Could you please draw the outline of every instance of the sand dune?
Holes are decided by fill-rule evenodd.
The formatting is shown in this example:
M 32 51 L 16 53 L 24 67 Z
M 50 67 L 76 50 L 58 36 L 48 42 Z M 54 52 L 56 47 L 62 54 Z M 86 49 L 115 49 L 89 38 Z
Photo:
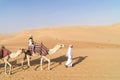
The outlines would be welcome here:
M 120 49 L 119 51 L 120 45 L 120 36 L 119 38 L 120 32 L 120 23 L 108 26 L 69 26 L 59 27 L 43 28 L 30 30 L 26 30 L 16 33 L 18 34 L 0 35 L 0 44 L 4 44 L 6 47 L 12 51 L 16 51 L 19 48 L 27 48 L 28 44 L 28 39 L 29 35 L 33 35 L 35 41 L 39 43 L 42 42 L 49 48 L 52 48 L 55 44 L 60 43 L 61 43 L 65 44 L 65 48 L 62 49 L 52 55 L 48 55 L 47 57 L 51 59 L 51 71 L 46 70 L 47 65 L 46 61 L 43 66 L 45 70 L 41 71 L 40 69 L 39 71 L 39 58 L 37 57 L 33 57 L 31 61 L 32 65 L 31 68 L 27 69 L 25 65 L 25 70 L 23 70 L 20 66 L 20 61 L 19 57 L 15 62 L 14 59 L 10 59 L 11 63 L 13 66 L 13 73 L 10 77 L 10 75 L 4 75 L 4 65 L 2 61 L 0 64 L 0 80 L 119 80 L 120 78 L 119 73 L 120 75 L 120 68 L 119 70 L 120 64 L 119 65 L 120 57 L 119 59 L 120 53 Z M 70 68 L 65 68 L 64 65 L 66 61 L 66 57 L 64 56 L 66 53 L 69 44 L 73 44 L 73 62 L 74 66 Z
M 87 26 L 89 27 L 85 26 L 87 27 L 76 26 L 78 27 L 74 26 L 71 26 L 73 27 L 64 27 L 50 28 L 30 30 L 22 31 L 17 34 L 11 38 L 9 39 L 11 40 L 24 39 L 21 41 L 23 41 L 28 38 L 31 33 L 34 36 L 35 40 L 39 40 L 40 38 L 40 40 L 46 38 L 44 39 L 49 38 L 67 40 L 73 40 L 82 41 L 86 41 L 91 42 L 89 41 L 96 42 L 104 42 L 111 41 L 111 43 L 117 43 L 117 39 L 119 44 L 119 42 L 120 38 L 119 40 L 118 36 L 120 33 L 119 34 L 119 29 L 116 28 L 120 28 L 115 26 L 110 27 L 112 26 L 108 27 L 110 26 L 100 27 L 96 27 L 98 26 L 93 27 Z M 115 27 L 116 29 L 116 30 L 114 29 Z

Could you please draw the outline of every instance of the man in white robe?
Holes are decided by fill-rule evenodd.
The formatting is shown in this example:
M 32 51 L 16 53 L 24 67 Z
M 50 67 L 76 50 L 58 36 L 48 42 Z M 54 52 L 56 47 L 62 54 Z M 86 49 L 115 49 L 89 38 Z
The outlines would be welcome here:
M 69 45 L 68 51 L 66 55 L 68 57 L 67 61 L 65 65 L 67 67 L 72 67 L 72 51 L 73 45 Z

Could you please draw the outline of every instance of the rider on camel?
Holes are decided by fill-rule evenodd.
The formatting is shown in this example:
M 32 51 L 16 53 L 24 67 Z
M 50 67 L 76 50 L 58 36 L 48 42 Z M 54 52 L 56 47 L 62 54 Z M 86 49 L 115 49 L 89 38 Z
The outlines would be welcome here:
M 32 49 L 32 53 L 34 54 L 34 47 L 35 49 L 34 41 L 32 35 L 30 35 L 29 40 L 29 45 Z

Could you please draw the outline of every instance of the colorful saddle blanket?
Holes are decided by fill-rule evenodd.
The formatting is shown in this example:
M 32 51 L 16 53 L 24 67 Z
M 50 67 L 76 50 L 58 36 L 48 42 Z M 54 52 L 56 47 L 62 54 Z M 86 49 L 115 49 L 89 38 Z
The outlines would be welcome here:
M 34 50 L 35 53 L 39 53 L 41 55 L 46 56 L 48 53 L 48 48 L 47 47 L 42 44 L 44 43 L 39 43 L 41 44 L 37 43 L 33 44 L 36 46 L 34 47 L 33 51 L 31 46 L 28 47 L 28 54 L 30 54 L 30 56 L 33 52 Z
M 5 48 L 4 49 L 0 49 L 0 59 L 10 54 L 11 52 L 11 51 Z

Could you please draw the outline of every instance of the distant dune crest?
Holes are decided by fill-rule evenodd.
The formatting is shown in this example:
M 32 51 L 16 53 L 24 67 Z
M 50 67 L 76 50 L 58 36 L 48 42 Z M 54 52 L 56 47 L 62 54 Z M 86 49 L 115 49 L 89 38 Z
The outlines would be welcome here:
M 103 26 L 99 27 L 95 26 L 91 27 L 85 26 L 87 27 L 83 26 L 84 27 L 80 26 L 73 26 L 67 27 L 69 26 L 65 27 L 66 26 L 62 27 L 59 27 L 45 28 L 29 30 L 25 30 L 20 32 L 16 34 L 12 34 L 0 35 L 0 38 L 1 44 L 10 45 L 8 46 L 12 45 L 12 46 L 16 44 L 19 45 L 25 44 L 26 46 L 28 43 L 28 39 L 29 35 L 33 35 L 34 40 L 39 42 L 42 41 L 46 41 L 46 42 L 50 40 L 64 40 L 81 41 L 89 42 L 106 43 L 113 43 L 117 44 L 120 43 L 120 37 L 119 39 L 120 31 L 120 23 L 116 23 L 118 24 L 114 24 L 111 26 Z

